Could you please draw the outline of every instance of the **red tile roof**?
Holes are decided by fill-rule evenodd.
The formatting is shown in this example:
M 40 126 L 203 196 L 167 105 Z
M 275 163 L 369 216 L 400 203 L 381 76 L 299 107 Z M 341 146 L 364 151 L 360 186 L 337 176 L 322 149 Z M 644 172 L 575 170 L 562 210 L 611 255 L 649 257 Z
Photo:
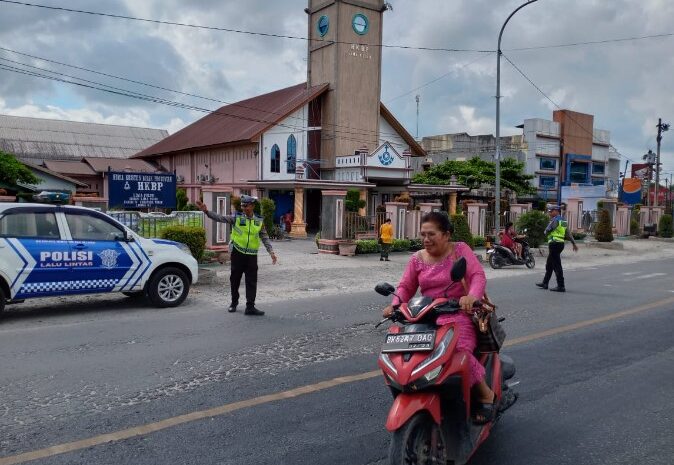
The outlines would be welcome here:
M 224 106 L 133 156 L 132 158 L 149 157 L 197 148 L 221 146 L 229 143 L 249 141 L 254 139 L 260 134 L 327 90 L 330 85 L 324 84 L 307 89 L 305 82 L 297 85 Z

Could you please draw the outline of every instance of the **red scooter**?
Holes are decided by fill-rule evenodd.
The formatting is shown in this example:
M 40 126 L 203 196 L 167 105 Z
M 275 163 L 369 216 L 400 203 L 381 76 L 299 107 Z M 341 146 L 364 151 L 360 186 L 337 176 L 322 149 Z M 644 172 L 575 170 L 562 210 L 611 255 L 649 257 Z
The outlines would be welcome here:
M 387 430 L 393 432 L 389 452 L 389 463 L 393 465 L 404 464 L 448 464 L 457 465 L 466 463 L 489 434 L 503 412 L 515 402 L 517 396 L 510 388 L 518 383 L 505 383 L 516 374 L 513 360 L 496 352 L 475 354 L 486 370 L 486 379 L 497 398 L 497 412 L 489 423 L 477 426 L 472 420 L 471 412 L 472 402 L 469 364 L 465 353 L 456 350 L 459 329 L 453 324 L 438 326 L 434 323 L 439 315 L 461 311 L 457 300 L 420 296 L 398 306 L 392 316 L 381 321 L 377 326 L 388 320 L 399 323 L 390 327 L 386 336 L 378 362 L 394 398 L 386 423 Z M 461 258 L 454 265 L 451 271 L 452 286 L 460 282 L 466 271 L 465 259 Z M 395 288 L 387 283 L 380 283 L 374 289 L 383 296 L 395 295 Z

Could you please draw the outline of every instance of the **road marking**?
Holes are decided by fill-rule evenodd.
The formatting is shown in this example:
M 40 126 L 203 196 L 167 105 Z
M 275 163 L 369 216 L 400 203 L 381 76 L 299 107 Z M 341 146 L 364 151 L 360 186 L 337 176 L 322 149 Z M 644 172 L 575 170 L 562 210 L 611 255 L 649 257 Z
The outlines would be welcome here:
M 183 424 L 208 418 L 219 416 L 243 409 L 326 390 L 337 386 L 375 378 L 382 375 L 379 370 L 352 375 L 339 377 L 285 391 L 270 394 L 223 405 L 216 407 L 168 418 L 160 421 L 105 434 L 24 453 L 0 458 L 0 465 L 14 465 L 84 449 L 107 443 L 119 441 L 145 435 Z M 665 305 L 674 303 L 674 296 L 634 308 L 592 319 L 579 322 L 524 336 L 507 341 L 504 346 L 509 347 L 568 332 L 651 310 Z
M 622 274 L 626 276 L 627 276 L 638 274 L 642 272 L 637 271 L 635 272 L 623 272 Z
M 650 278 L 661 276 L 665 276 L 668 274 L 664 273 L 650 273 L 652 274 L 648 274 L 631 278 L 631 280 L 649 279 Z

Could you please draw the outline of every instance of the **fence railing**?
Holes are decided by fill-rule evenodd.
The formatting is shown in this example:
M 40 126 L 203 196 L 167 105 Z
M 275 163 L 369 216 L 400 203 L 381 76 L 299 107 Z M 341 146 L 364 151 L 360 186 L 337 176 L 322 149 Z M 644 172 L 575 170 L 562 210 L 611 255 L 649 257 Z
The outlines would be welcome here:
M 147 238 L 159 238 L 165 228 L 176 225 L 202 227 L 204 226 L 204 213 L 199 211 L 177 211 L 173 212 L 169 215 L 153 213 L 146 214 L 146 213 L 122 211 L 115 211 L 111 212 L 107 212 L 107 214 L 140 235 Z
M 344 218 L 343 235 L 342 239 L 359 239 L 378 238 L 379 230 L 380 227 L 390 215 L 386 212 L 380 212 L 373 215 L 360 216 L 356 213 L 350 212 L 345 212 Z

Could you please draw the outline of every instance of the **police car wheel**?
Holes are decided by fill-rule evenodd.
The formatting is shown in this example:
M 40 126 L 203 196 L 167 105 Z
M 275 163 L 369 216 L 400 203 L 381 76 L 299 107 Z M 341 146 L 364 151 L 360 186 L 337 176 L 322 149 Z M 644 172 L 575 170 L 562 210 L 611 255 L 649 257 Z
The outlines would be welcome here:
M 6 296 L 4 291 L 1 286 L 0 289 L 0 318 L 2 317 L 2 313 L 4 310 L 5 306 Z
M 147 293 L 152 304 L 158 307 L 174 307 L 179 305 L 184 301 L 188 294 L 190 285 L 186 274 L 178 268 L 168 267 L 156 271 L 148 283 Z

